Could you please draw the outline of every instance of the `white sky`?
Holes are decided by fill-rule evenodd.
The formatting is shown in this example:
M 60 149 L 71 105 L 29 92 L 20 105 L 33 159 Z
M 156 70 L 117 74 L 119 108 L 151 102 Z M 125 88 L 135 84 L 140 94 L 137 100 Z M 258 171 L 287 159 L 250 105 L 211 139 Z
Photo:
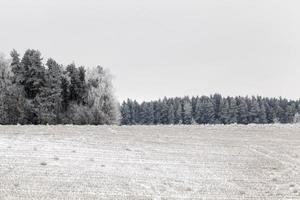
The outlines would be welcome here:
M 130 97 L 140 100 L 148 100 L 166 96 L 207 95 L 217 92 L 226 95 L 247 95 L 280 96 L 296 99 L 300 98 L 300 0 L 294 0 L 147 0 L 36 0 L 0 0 L 0 50 L 7 55 L 14 48 L 22 53 L 28 48 L 39 49 L 45 58 L 52 57 L 60 63 L 68 64 L 74 61 L 77 65 L 94 66 L 99 64 L 109 69 L 115 77 L 114 84 L 119 101 Z

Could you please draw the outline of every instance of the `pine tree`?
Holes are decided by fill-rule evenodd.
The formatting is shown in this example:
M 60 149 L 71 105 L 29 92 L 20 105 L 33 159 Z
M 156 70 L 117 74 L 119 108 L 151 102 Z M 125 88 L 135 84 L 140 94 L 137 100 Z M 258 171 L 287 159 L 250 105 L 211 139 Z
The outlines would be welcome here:
M 180 98 L 176 98 L 174 101 L 174 124 L 182 124 L 182 111 L 183 113 L 182 109 L 182 105 L 180 100 L 178 99 Z
M 253 97 L 250 104 L 249 122 L 250 123 L 256 123 L 256 124 L 260 122 L 260 118 L 259 113 L 260 115 L 260 109 L 259 104 L 255 98 Z
M 70 78 L 69 93 L 69 100 L 77 103 L 81 103 L 81 99 L 82 100 L 80 95 L 81 89 L 81 82 L 79 74 L 79 70 L 76 67 L 74 63 L 73 63 L 69 65 L 68 65 L 66 69 Z
M 228 100 L 229 102 L 229 122 L 230 124 L 237 123 L 238 107 L 236 101 L 236 99 L 231 97 L 230 96 Z
M 167 102 L 167 98 L 165 97 L 161 103 L 160 121 L 161 124 L 169 124 L 169 108 Z
M 192 106 L 189 99 L 187 98 L 185 98 L 183 102 L 183 117 L 182 115 L 183 124 L 191 124 L 193 119 L 192 116 Z
M 267 117 L 265 104 L 264 100 L 260 98 L 259 101 L 260 108 L 259 111 L 259 115 L 258 113 L 259 117 L 259 123 L 264 124 L 268 123 Z
M 196 109 L 196 113 L 197 119 L 196 117 L 196 122 L 200 124 L 211 124 L 215 123 L 214 112 L 214 106 L 212 102 L 209 97 L 204 96 L 200 98 L 200 99 L 197 103 Z
M 213 102 L 214 110 L 214 123 L 217 124 L 221 123 L 221 110 L 222 96 L 219 94 L 214 94 L 211 98 L 212 104 Z
M 220 112 L 220 119 L 221 123 L 226 124 L 230 123 L 230 112 L 229 103 L 227 99 L 223 99 L 221 100 L 220 109 L 221 107 Z
M 153 124 L 154 122 L 154 113 L 153 102 L 149 102 L 151 103 L 148 103 L 146 109 L 147 107 L 147 114 L 148 112 L 147 117 L 148 124 Z
M 297 113 L 295 104 L 293 103 L 292 103 L 287 106 L 285 111 L 286 115 L 286 123 L 293 123 L 295 114 Z
M 44 87 L 41 88 L 41 92 L 37 97 L 36 101 L 38 105 L 39 109 L 38 113 L 40 121 L 40 123 L 44 124 L 48 123 L 51 124 L 55 124 L 60 123 L 59 120 L 60 111 L 62 110 L 62 100 L 61 95 L 62 91 L 61 86 L 62 71 L 61 66 L 58 65 L 55 60 L 51 59 L 48 59 L 47 64 L 48 68 L 45 73 L 45 83 Z
M 23 85 L 25 79 L 24 74 L 24 68 L 20 62 L 20 56 L 16 50 L 13 50 L 10 55 L 11 55 L 12 60 L 11 63 L 11 70 L 13 73 L 13 80 L 12 78 L 13 83 L 15 83 L 19 85 Z
M 41 88 L 44 86 L 45 82 L 45 68 L 42 63 L 42 60 L 40 52 L 35 50 L 30 50 L 30 49 L 25 52 L 21 62 L 22 66 L 24 69 L 24 81 L 20 81 L 24 86 L 25 94 L 28 99 L 33 99 L 41 92 Z
M 61 78 L 61 89 L 62 105 L 62 111 L 66 112 L 69 106 L 70 102 L 70 89 L 69 91 L 70 86 L 70 82 L 68 76 L 65 74 L 63 74 Z
M 140 108 L 139 104 L 135 99 L 133 102 L 132 108 L 133 124 L 139 124 L 140 122 Z
M 161 104 L 161 100 L 157 100 L 159 101 L 154 102 L 153 107 L 154 105 L 154 124 L 161 124 L 161 112 L 162 108 L 161 110 L 162 105 Z
M 130 112 L 130 109 L 128 105 L 124 100 L 121 107 L 121 124 L 124 125 L 129 125 L 133 124 L 131 122 Z M 128 99 L 127 101 L 129 101 Z
M 238 114 L 238 123 L 242 124 L 246 124 L 250 123 L 248 121 L 248 107 L 246 102 L 244 98 L 238 97 L 240 98 L 237 98 Z
M 78 69 L 80 84 L 79 82 L 78 89 L 79 98 L 78 102 L 82 104 L 86 104 L 87 98 L 87 86 L 85 78 L 86 80 L 86 71 L 84 67 L 82 66 Z
M 14 99 L 10 91 L 12 84 L 13 75 L 9 61 L 4 57 L 5 56 L 0 54 L 0 124 L 13 124 L 17 122 L 18 121 L 17 119 L 13 119 L 17 113 L 16 114 L 16 110 L 12 110 L 16 105 L 14 101 Z
M 175 117 L 174 108 L 173 104 L 170 104 L 168 108 L 168 124 L 174 124 Z

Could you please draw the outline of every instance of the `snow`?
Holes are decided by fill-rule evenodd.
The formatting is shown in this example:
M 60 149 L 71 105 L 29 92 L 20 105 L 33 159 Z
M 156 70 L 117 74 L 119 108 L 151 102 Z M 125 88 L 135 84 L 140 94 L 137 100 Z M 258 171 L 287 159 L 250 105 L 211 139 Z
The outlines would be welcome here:
M 0 199 L 210 199 L 214 200 L 223 199 L 300 199 L 300 125 L 244 125 L 170 126 L 39 126 L 0 126 Z

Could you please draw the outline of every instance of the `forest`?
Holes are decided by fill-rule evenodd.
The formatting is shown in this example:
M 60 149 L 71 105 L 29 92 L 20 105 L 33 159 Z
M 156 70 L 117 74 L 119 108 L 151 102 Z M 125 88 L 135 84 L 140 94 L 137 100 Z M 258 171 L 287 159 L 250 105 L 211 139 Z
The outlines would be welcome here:
M 37 50 L 27 49 L 22 57 L 15 49 L 10 53 L 11 59 L 0 54 L 0 124 L 75 124 L 82 125 L 87 124 L 96 125 L 109 124 L 132 125 L 184 124 L 246 124 L 295 123 L 300 121 L 300 101 L 289 100 L 284 98 L 268 98 L 257 96 L 247 97 L 224 97 L 219 94 L 208 96 L 165 98 L 156 101 L 140 102 L 129 99 L 119 104 L 113 93 L 111 74 L 101 66 L 92 67 L 76 66 L 74 62 L 66 66 L 59 64 L 52 58 L 47 59 L 44 65 L 41 53 Z
M 111 76 L 107 70 L 100 66 L 86 68 L 82 66 L 77 67 L 74 63 L 64 66 L 57 63 L 54 59 L 50 58 L 43 65 L 43 59 L 39 50 L 28 49 L 21 58 L 17 51 L 13 50 L 10 59 L 6 59 L 3 55 L 0 58 L 0 124 L 91 124 L 95 125 L 106 124 L 117 124 L 119 121 L 119 106 L 113 94 L 112 89 Z
M 121 124 L 127 125 L 142 124 L 148 125 L 155 124 L 235 124 L 248 124 L 252 123 L 259 124 L 282 123 L 299 123 L 300 101 L 294 101 L 281 98 L 264 98 L 259 96 L 255 97 L 223 97 L 219 94 L 215 94 L 210 96 L 193 97 L 173 98 L 165 98 L 155 101 L 138 103 L 137 101 L 128 99 L 121 104 Z

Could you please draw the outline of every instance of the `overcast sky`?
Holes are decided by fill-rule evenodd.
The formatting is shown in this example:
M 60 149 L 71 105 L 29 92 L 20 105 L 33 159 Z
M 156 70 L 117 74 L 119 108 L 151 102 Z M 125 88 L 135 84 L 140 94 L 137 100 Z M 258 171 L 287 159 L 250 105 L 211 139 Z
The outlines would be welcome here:
M 22 54 L 26 48 L 39 49 L 45 58 L 52 57 L 60 63 L 68 64 L 74 61 L 77 65 L 94 66 L 99 64 L 109 69 L 114 76 L 114 84 L 117 97 L 121 100 L 128 98 L 132 98 L 140 100 L 148 100 L 166 96 L 170 97 L 189 95 L 208 95 L 216 92 L 225 95 L 245 95 L 280 96 L 296 99 L 300 98 L 300 0 L 142 0 L 4 0 L 0 0 L 0 50 L 7 55 L 14 48 Z

